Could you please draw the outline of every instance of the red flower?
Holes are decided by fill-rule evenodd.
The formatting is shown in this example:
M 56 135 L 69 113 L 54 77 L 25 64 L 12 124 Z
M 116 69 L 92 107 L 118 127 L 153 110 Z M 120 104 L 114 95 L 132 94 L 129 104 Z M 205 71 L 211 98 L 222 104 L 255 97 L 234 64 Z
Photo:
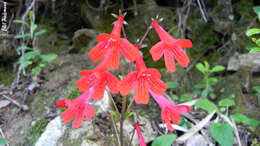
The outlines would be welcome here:
M 181 114 L 185 112 L 189 112 L 191 109 L 190 110 L 189 106 L 183 105 L 175 105 L 164 97 L 164 96 L 156 94 L 157 93 L 151 92 L 150 92 L 156 102 L 158 103 L 162 110 L 161 114 L 161 118 L 164 125 L 165 122 L 167 127 L 170 131 L 172 131 L 174 130 L 170 123 L 172 123 L 176 125 L 180 124 L 179 123 L 180 117 Z
M 73 123 L 72 128 L 79 128 L 81 125 L 85 116 L 87 121 L 90 121 L 95 114 L 96 112 L 94 108 L 88 103 L 91 97 L 94 92 L 93 89 L 90 89 L 75 99 L 71 100 L 72 99 L 66 99 L 57 101 L 56 106 L 59 107 L 69 107 L 62 113 L 61 117 L 63 118 L 65 124 L 71 121 L 75 118 L 75 122 Z
M 119 89 L 119 85 L 120 81 L 112 74 L 110 72 L 106 72 L 105 63 L 105 61 L 102 61 L 95 69 L 91 70 L 87 70 L 79 72 L 80 75 L 84 77 L 77 81 L 76 85 L 79 89 L 79 90 L 83 92 L 89 90 L 89 88 L 93 87 L 93 89 L 95 92 L 93 94 L 92 99 L 96 99 L 99 100 L 103 98 L 106 85 L 107 85 L 110 90 L 110 92 L 114 94 L 118 93 Z
M 142 146 L 146 146 L 146 144 L 143 137 L 138 123 L 137 124 L 136 122 L 135 127 L 137 134 L 139 142 L 139 145 Z
M 151 54 L 154 61 L 155 61 L 159 60 L 164 54 L 165 63 L 166 67 L 169 71 L 174 72 L 175 70 L 175 66 L 174 57 L 182 67 L 187 67 L 188 64 L 190 60 L 189 59 L 185 52 L 184 52 L 182 48 L 190 48 L 192 47 L 192 43 L 190 40 L 186 39 L 175 39 L 158 24 L 156 20 L 155 19 L 152 23 L 152 25 L 155 29 L 160 38 L 161 41 L 153 46 L 150 51 Z
M 120 87 L 120 92 L 122 96 L 126 96 L 134 87 L 135 91 L 135 94 L 134 99 L 136 103 L 141 104 L 148 104 L 149 100 L 149 92 L 147 92 L 151 90 L 155 93 L 162 95 L 167 88 L 166 84 L 162 81 L 160 80 L 161 76 L 160 72 L 157 70 L 153 68 L 149 68 L 147 69 L 141 56 L 136 59 L 136 70 L 137 71 L 129 73 L 126 77 L 125 76 L 121 82 Z
M 99 42 L 88 54 L 91 58 L 93 62 L 97 62 L 101 59 L 104 58 L 105 62 L 106 60 L 107 65 L 106 65 L 108 69 L 117 69 L 119 65 L 120 57 L 120 52 L 130 61 L 134 61 L 140 54 L 137 48 L 126 39 L 122 38 L 120 38 L 121 30 L 124 17 L 123 15 L 120 15 L 117 20 L 111 33 L 111 34 L 102 33 L 95 39 Z

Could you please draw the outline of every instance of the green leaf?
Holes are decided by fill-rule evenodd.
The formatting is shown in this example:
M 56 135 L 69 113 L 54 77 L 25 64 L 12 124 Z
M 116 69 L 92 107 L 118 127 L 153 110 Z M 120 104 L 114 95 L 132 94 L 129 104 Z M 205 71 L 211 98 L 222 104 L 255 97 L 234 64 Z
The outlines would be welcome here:
M 14 23 L 18 23 L 26 25 L 28 28 L 29 26 L 29 25 L 26 21 L 20 20 L 14 20 Z
M 185 94 L 183 95 L 181 95 L 180 100 L 181 102 L 185 101 L 189 101 L 192 100 L 192 97 Z
M 225 123 L 212 123 L 210 126 L 210 132 L 213 138 L 222 146 L 233 146 L 234 136 L 233 132 L 234 130 L 229 124 Z
M 176 95 L 173 95 L 172 98 L 174 100 L 178 100 L 180 98 Z
M 214 67 L 211 71 L 212 73 L 215 72 L 219 72 L 225 70 L 225 67 L 220 65 L 218 65 Z
M 161 135 L 163 136 L 156 137 L 152 144 L 152 146 L 171 146 L 171 145 L 176 138 L 176 135 L 174 134 L 167 134 L 165 135 Z
M 53 53 L 49 54 L 43 55 L 40 55 L 40 59 L 41 58 L 43 62 L 50 62 L 57 58 L 57 55 Z
M 33 23 L 34 19 L 34 11 L 31 10 L 29 13 L 29 16 L 31 24 Z
M 209 79 L 208 77 L 208 81 L 210 85 L 216 84 L 218 81 L 218 79 L 214 77 L 210 77 Z
M 251 36 L 257 34 L 259 34 L 260 33 L 260 29 L 256 28 L 252 28 L 248 30 L 247 30 L 246 34 L 247 36 Z
M 127 111 L 124 116 L 125 119 L 127 119 L 133 115 L 135 113 L 131 111 Z
M 254 47 L 256 48 L 252 48 L 249 52 L 249 53 L 253 53 L 260 52 L 260 47 Z
M 31 24 L 31 32 L 33 32 L 37 29 L 38 25 L 37 24 L 33 24 L 32 26 Z
M 205 68 L 203 64 L 202 63 L 198 63 L 197 65 L 196 63 L 196 67 L 200 72 L 205 73 Z
M 206 87 L 206 85 L 204 84 L 197 84 L 193 87 L 196 89 L 201 89 Z
M 221 100 L 220 100 L 218 104 L 220 106 L 226 107 L 227 106 L 234 106 L 235 104 L 235 103 L 232 99 L 228 98 L 226 98 Z
M 197 101 L 195 105 L 195 106 L 204 110 L 210 113 L 211 112 L 215 111 L 216 110 L 217 112 L 217 108 L 215 104 L 207 99 L 201 99 Z
M 47 32 L 45 29 L 43 29 L 35 33 L 35 36 L 38 36 L 43 34 Z
M 205 62 L 204 60 L 205 70 L 208 71 L 210 66 L 206 60 Z
M 117 112 L 113 110 L 111 112 L 114 117 L 118 120 L 120 119 L 120 114 Z
M 5 145 L 6 144 L 6 140 L 4 138 L 0 137 L 0 145 Z
M 260 93 L 260 86 L 255 86 L 252 88 L 253 90 L 254 91 L 257 93 Z
M 254 48 L 255 48 L 259 47 L 255 44 L 250 44 L 246 46 L 246 49 L 249 51 Z
M 210 93 L 210 97 L 213 99 L 217 98 L 216 97 L 216 94 L 212 93 Z
M 258 18 L 260 18 L 260 6 L 256 6 L 254 7 L 253 8 L 254 12 L 258 15 Z
M 42 68 L 39 66 L 35 66 L 37 67 L 32 68 L 32 74 L 35 75 L 39 74 L 41 72 Z
M 40 52 L 38 51 L 29 51 L 31 52 L 26 52 L 24 56 L 25 60 L 30 60 L 34 58 L 39 55 L 40 55 Z
M 170 88 L 176 88 L 180 85 L 176 82 L 166 82 L 167 87 Z
M 242 124 L 250 126 L 254 128 L 257 128 L 260 123 L 260 121 L 258 121 L 254 119 L 249 118 L 243 114 L 239 113 L 236 113 L 231 116 L 234 120 L 234 121 L 238 123 L 242 123 Z
M 16 36 L 13 38 L 18 39 L 29 37 L 30 37 L 30 34 L 28 33 L 23 34 L 25 35 L 14 35 Z
M 24 46 L 20 46 L 16 49 L 20 51 L 25 50 L 31 50 L 33 49 L 27 46 L 22 45 Z
M 201 94 L 202 98 L 207 98 L 209 91 L 209 89 L 204 89 Z

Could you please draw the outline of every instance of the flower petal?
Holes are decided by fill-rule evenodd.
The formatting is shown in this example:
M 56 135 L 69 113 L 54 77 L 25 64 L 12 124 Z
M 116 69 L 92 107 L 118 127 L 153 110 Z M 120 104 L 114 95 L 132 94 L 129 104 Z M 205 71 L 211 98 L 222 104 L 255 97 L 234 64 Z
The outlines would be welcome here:
M 174 111 L 175 111 L 180 114 L 187 112 L 190 112 L 191 110 L 189 106 L 185 105 L 176 105 L 178 106 L 174 106 Z
M 81 125 L 84 119 L 84 110 L 85 106 L 84 108 L 85 105 L 79 105 L 76 115 L 75 121 L 72 126 L 72 128 L 79 128 Z
M 101 33 L 101 35 L 100 33 L 96 39 L 96 41 L 100 42 L 105 41 L 106 41 L 110 38 L 111 38 L 110 34 L 105 33 Z
M 154 92 L 156 94 L 163 95 L 165 90 L 167 89 L 167 85 L 162 81 L 158 79 L 154 78 L 150 78 L 150 80 L 147 80 L 149 89 L 153 90 L 151 91 Z
M 61 115 L 62 119 L 63 117 L 64 123 L 67 123 L 73 120 L 76 115 L 76 112 L 74 108 L 69 108 L 65 110 Z
M 164 43 L 165 42 L 161 41 L 160 42 L 154 45 L 150 50 L 150 54 L 151 54 L 154 61 L 157 61 L 158 60 L 162 57 L 163 53 Z
M 88 103 L 85 108 L 84 115 L 86 116 L 86 120 L 89 121 L 91 120 L 96 113 L 95 109 L 90 105 Z
M 166 49 L 164 53 L 165 65 L 168 71 L 169 70 L 171 72 L 175 72 L 175 63 L 173 53 L 167 50 Z
M 145 81 L 146 80 L 140 79 L 139 79 L 137 84 L 137 88 L 135 90 L 135 95 L 134 99 L 137 104 L 148 104 L 149 100 L 149 94 L 147 85 Z
M 106 56 L 104 60 L 105 60 L 107 64 L 106 65 L 107 68 L 110 69 L 117 69 L 119 67 L 120 59 L 120 53 L 118 49 L 119 48 L 113 47 L 110 53 Z
M 122 96 L 126 96 L 134 87 L 134 85 L 137 79 L 137 74 L 136 72 L 132 72 L 130 73 L 126 76 L 124 77 L 120 84 L 120 92 Z
M 97 84 L 95 84 L 93 90 L 94 88 L 94 92 L 92 98 L 92 99 L 99 100 L 101 100 L 103 98 L 105 89 L 105 79 L 99 79 L 101 80 L 97 80 L 99 81 L 95 83 Z
M 94 72 L 90 70 L 83 70 L 85 71 L 80 71 L 79 74 L 81 76 L 87 76 L 92 75 L 90 74 Z
M 106 81 L 107 85 L 110 90 L 110 92 L 114 94 L 118 93 L 119 89 L 119 87 L 120 81 L 112 74 L 108 72 L 104 73 L 106 74 Z
M 76 86 L 80 89 L 78 90 L 82 92 L 84 91 L 87 91 L 92 85 L 93 87 L 94 82 L 95 84 L 96 78 L 94 74 L 89 75 L 91 76 L 81 78 L 81 79 L 76 82 Z
M 68 107 L 67 102 L 69 99 L 64 99 L 62 100 L 58 100 L 56 103 L 56 107 L 60 108 L 67 107 L 67 105 Z
M 90 58 L 91 58 L 93 62 L 97 62 L 104 57 L 104 55 L 108 47 L 109 47 L 109 43 L 105 42 L 101 42 L 96 45 L 96 46 L 91 49 L 91 50 L 88 54 Z
M 157 69 L 153 68 L 148 68 L 146 71 L 146 73 L 151 74 L 151 77 L 159 79 L 161 78 L 161 74 L 160 73 Z
M 127 58 L 130 62 L 135 60 L 138 56 L 140 56 L 139 50 L 132 44 L 126 39 L 122 38 L 120 38 L 120 49 L 123 56 Z
M 180 65 L 184 67 L 188 67 L 186 66 L 188 65 L 190 60 L 189 59 L 185 52 L 184 51 L 180 46 L 178 46 L 176 47 L 171 49 L 173 53 L 174 56 Z
M 192 48 L 192 42 L 188 39 L 177 39 L 175 42 L 175 43 L 183 48 Z

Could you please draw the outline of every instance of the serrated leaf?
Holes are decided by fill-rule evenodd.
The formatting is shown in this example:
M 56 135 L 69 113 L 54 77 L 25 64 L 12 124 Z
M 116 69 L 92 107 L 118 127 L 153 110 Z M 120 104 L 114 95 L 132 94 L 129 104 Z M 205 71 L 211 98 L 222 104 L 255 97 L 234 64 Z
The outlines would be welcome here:
M 43 55 L 40 55 L 40 59 L 41 58 L 43 62 L 50 62 L 57 58 L 57 55 L 53 53 L 49 54 Z
M 45 29 L 43 29 L 35 33 L 35 36 L 38 36 L 43 34 L 47 32 Z
M 6 140 L 4 138 L 0 137 L 0 145 L 5 145 L 6 144 Z
M 210 126 L 210 132 L 213 138 L 222 146 L 233 146 L 234 136 L 233 132 L 234 130 L 229 124 L 225 123 L 212 123 Z
M 236 113 L 231 116 L 234 120 L 234 121 L 238 123 L 242 123 L 242 124 L 250 126 L 254 128 L 257 128 L 260 123 L 260 121 L 258 121 L 254 119 L 249 118 L 243 114 L 239 113 Z
M 167 135 L 163 135 L 155 138 L 155 140 L 153 140 L 152 146 L 171 146 L 171 145 L 176 138 L 176 135 L 174 134 L 165 134 Z
M 225 67 L 220 65 L 218 65 L 214 67 L 211 71 L 212 73 L 215 72 L 219 72 L 225 70 Z
M 232 99 L 228 98 L 226 98 L 221 100 L 220 100 L 218 104 L 220 106 L 226 107 L 227 106 L 234 106 L 235 104 L 235 103 Z
M 30 34 L 28 33 L 23 34 L 25 35 L 14 35 L 16 36 L 13 38 L 18 39 L 29 37 L 30 37 Z
M 197 101 L 195 105 L 195 106 L 204 110 L 210 113 L 210 112 L 217 111 L 217 108 L 215 104 L 207 99 L 201 99 Z
M 248 30 L 247 29 L 246 35 L 249 36 L 255 35 L 260 33 L 260 29 L 256 28 L 252 28 Z
M 176 82 L 166 82 L 167 87 L 170 88 L 176 88 L 180 85 Z
M 196 67 L 200 72 L 205 73 L 205 68 L 203 64 L 202 63 L 198 63 L 197 65 L 196 63 Z

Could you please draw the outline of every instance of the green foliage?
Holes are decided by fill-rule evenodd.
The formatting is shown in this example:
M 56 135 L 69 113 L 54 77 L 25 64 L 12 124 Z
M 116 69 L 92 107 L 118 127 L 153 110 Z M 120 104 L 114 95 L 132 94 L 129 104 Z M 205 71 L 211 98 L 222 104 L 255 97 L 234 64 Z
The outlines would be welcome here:
M 260 96 L 260 86 L 255 86 L 252 88 L 255 93 L 256 96 Z
M 234 131 L 232 127 L 229 124 L 225 123 L 212 123 L 210 126 L 210 132 L 213 138 L 222 146 L 232 146 L 233 144 L 234 136 L 233 131 Z
M 213 77 L 212 74 L 218 72 L 225 70 L 225 67 L 220 65 L 217 65 L 210 69 L 210 66 L 206 60 L 203 65 L 203 63 L 200 63 L 196 64 L 196 67 L 204 76 L 202 81 L 203 82 L 195 85 L 195 89 L 198 90 L 194 93 L 198 94 L 197 93 L 201 95 L 201 97 L 205 98 L 210 97 L 214 99 L 215 97 L 216 99 L 216 94 L 215 96 L 213 85 L 214 85 L 219 81 L 217 77 Z
M 227 98 L 223 98 L 225 99 L 220 100 L 218 104 L 219 106 L 226 107 L 234 106 L 235 104 L 235 102 L 231 99 Z
M 188 95 L 184 94 L 182 96 L 181 94 L 180 100 L 181 102 L 188 101 L 192 100 L 192 97 Z
M 21 52 L 22 56 L 18 59 L 17 63 L 19 66 L 19 71 L 23 71 L 25 74 L 25 70 L 28 68 L 32 69 L 31 70 L 31 74 L 35 76 L 36 76 L 40 73 L 42 69 L 46 67 L 47 63 L 49 63 L 54 60 L 57 56 L 57 55 L 52 53 L 48 54 L 41 54 L 41 53 L 38 49 L 37 51 L 34 47 L 36 46 L 29 46 L 29 44 L 33 44 L 34 39 L 38 36 L 43 35 L 46 31 L 45 29 L 41 29 L 38 31 L 36 31 L 39 25 L 35 24 L 35 15 L 33 11 L 30 11 L 29 14 L 30 21 L 28 24 L 26 21 L 20 20 L 14 20 L 15 23 L 19 23 L 24 25 L 29 31 L 22 34 L 19 34 L 14 37 L 17 39 L 28 39 L 28 45 L 24 44 L 23 44 L 20 46 L 18 46 L 17 51 Z
M 5 145 L 6 143 L 6 142 L 5 138 L 0 137 L 0 145 Z
M 260 38 L 256 36 L 260 34 L 260 29 L 258 28 L 252 28 L 246 31 L 246 35 L 249 37 L 251 37 L 251 39 L 254 44 L 251 44 L 246 47 L 249 51 L 251 53 L 260 52 Z M 257 14 L 259 22 L 260 20 L 260 6 L 255 6 L 257 7 L 253 7 L 254 12 Z
M 200 108 L 210 113 L 214 111 L 217 111 L 218 109 L 215 104 L 207 99 L 201 99 L 197 101 L 195 105 L 195 106 Z
M 176 135 L 174 134 L 167 134 L 165 135 L 161 135 L 163 136 L 156 137 L 152 144 L 152 146 L 171 146 L 171 145 L 176 138 Z
M 260 121 L 258 121 L 254 119 L 249 118 L 246 116 L 240 113 L 236 113 L 231 116 L 234 120 L 235 122 L 244 124 L 245 125 L 253 127 L 253 128 L 257 128 L 260 123 Z
M 176 82 L 166 82 L 167 87 L 170 88 L 176 88 L 180 85 Z
M 33 126 L 28 129 L 28 131 L 26 131 L 26 138 L 28 143 L 26 144 L 29 145 L 33 145 L 37 140 L 45 129 L 46 125 L 47 127 L 48 121 L 39 120 L 41 121 L 37 121 Z

